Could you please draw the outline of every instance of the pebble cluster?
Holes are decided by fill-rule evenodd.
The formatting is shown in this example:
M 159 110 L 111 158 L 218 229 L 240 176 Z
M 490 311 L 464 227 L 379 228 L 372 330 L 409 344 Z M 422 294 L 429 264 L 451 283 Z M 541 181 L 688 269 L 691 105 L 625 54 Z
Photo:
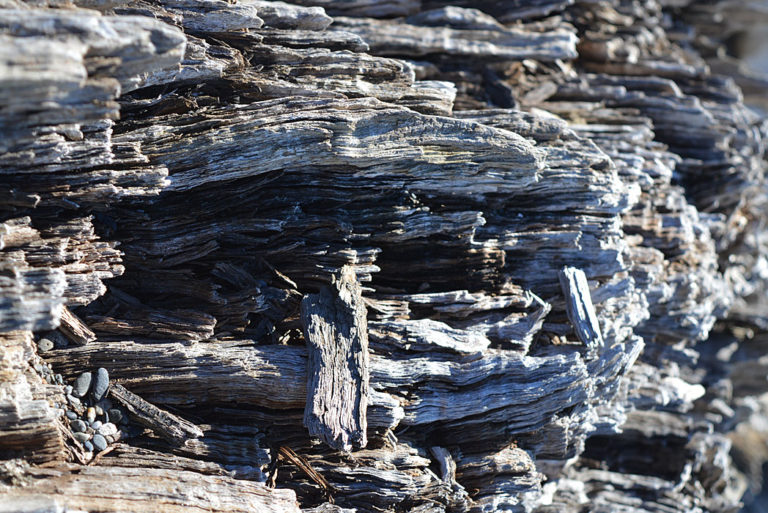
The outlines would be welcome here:
M 67 405 L 64 411 L 74 438 L 79 441 L 87 452 L 99 452 L 104 450 L 111 444 L 127 436 L 128 418 L 124 409 L 115 406 L 106 396 L 109 386 L 109 376 L 107 370 L 100 367 L 95 373 L 85 372 L 79 375 L 72 384 L 65 386 Z
M 36 358 L 33 367 L 38 374 L 44 379 L 46 383 L 51 384 L 64 385 L 65 383 L 63 378 L 61 374 L 55 374 L 50 364 L 42 361 L 38 358 Z
M 55 403 L 60 415 L 65 416 L 74 438 L 79 441 L 87 452 L 100 452 L 119 440 L 130 437 L 140 432 L 129 425 L 128 417 L 124 409 L 117 407 L 106 397 L 109 387 L 109 374 L 105 368 L 98 368 L 95 373 L 83 372 L 71 384 L 67 384 L 61 374 L 54 373 L 50 364 L 36 357 L 33 367 L 46 383 L 62 386 L 66 399 L 65 403 Z M 37 341 L 38 353 L 44 353 L 55 348 L 66 347 L 66 339 L 62 337 L 55 338 L 53 332 Z

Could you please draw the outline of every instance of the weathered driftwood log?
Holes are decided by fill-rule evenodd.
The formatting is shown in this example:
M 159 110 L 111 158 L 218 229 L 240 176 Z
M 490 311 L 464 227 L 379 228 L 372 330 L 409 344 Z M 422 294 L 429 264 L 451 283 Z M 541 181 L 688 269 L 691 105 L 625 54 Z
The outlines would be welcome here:
M 61 468 L 25 469 L 21 472 L 23 486 L 10 488 L 2 484 L 4 504 L 18 511 L 59 510 L 63 508 L 73 510 L 119 512 L 128 510 L 136 512 L 183 512 L 191 509 L 239 512 L 279 513 L 300 511 L 294 495 L 290 490 L 271 490 L 261 484 L 224 476 L 208 475 L 177 469 L 138 468 L 111 466 L 69 466 Z
M 765 15 L 756 3 L 533 0 L 459 2 L 396 0 L 192 1 L 80 0 L 47 3 L 0 0 L 0 442 L 2 508 L 159 511 L 154 499 L 162 495 L 164 510 L 297 511 L 292 488 L 305 511 L 424 512 L 733 511 L 746 485 L 728 456 L 729 446 L 756 494 L 765 453 L 751 451 L 768 411 L 762 357 L 768 322 L 764 185 L 766 124 L 744 104 L 766 80 L 748 72 L 726 50 Z M 123 417 L 118 401 L 97 403 L 65 385 L 102 366 L 120 384 L 158 408 L 123 394 L 129 405 L 187 430 L 164 438 Z M 115 433 L 125 434 L 92 448 L 96 432 Z M 747 95 L 716 70 L 733 71 Z

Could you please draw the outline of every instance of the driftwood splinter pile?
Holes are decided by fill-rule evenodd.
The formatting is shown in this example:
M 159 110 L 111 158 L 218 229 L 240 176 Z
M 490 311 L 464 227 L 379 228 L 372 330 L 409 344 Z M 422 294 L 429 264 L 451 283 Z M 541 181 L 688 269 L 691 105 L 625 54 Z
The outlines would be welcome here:
M 747 70 L 738 53 L 744 35 L 768 20 L 764 3 L 717 0 L 502 1 L 376 0 L 0 0 L 0 511 L 420 513 L 736 512 L 759 495 L 768 456 L 768 259 L 765 89 L 768 78 Z

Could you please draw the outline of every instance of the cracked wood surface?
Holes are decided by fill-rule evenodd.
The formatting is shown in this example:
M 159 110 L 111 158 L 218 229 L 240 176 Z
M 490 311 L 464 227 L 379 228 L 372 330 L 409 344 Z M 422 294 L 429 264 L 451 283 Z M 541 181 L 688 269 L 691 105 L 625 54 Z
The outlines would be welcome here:
M 119 510 L 130 486 L 138 511 L 151 511 L 153 493 L 168 494 L 168 511 L 180 511 L 184 501 L 201 510 L 388 512 L 462 512 L 703 511 L 732 510 L 746 485 L 735 466 L 755 484 L 765 456 L 755 450 L 768 408 L 757 397 L 764 392 L 766 308 L 764 193 L 766 124 L 744 102 L 763 104 L 761 79 L 743 72 L 733 55 L 743 29 L 764 19 L 753 3 L 526 0 L 515 1 L 299 0 L 289 3 L 248 0 L 57 0 L 48 2 L 0 1 L 0 376 L 0 483 L 24 507 Z M 92 461 L 93 467 L 61 467 L 62 460 L 88 461 L 57 416 L 67 400 L 62 387 L 39 378 L 45 359 L 68 380 L 103 366 L 118 383 L 199 430 L 181 446 L 133 423 L 132 435 Z M 323 330 L 308 330 L 300 307 L 344 269 L 356 278 L 355 306 L 322 315 Z M 327 395 L 314 430 L 342 452 L 309 437 L 301 414 L 314 410 L 312 380 L 333 369 L 354 379 L 341 381 L 353 400 L 341 403 Z M 77 347 L 57 329 L 65 312 L 79 317 L 89 344 Z M 345 325 L 331 319 L 341 310 L 359 312 L 352 340 L 329 333 Z M 281 447 L 297 456 L 269 473 Z M 121 482 L 110 500 L 104 479 L 97 469 Z M 71 503 L 56 502 L 55 487 L 64 487 Z M 78 495 L 78 478 L 94 497 Z M 25 492 L 24 476 L 41 486 Z M 260 486 L 270 474 L 278 489 Z M 347 366 L 350 355 L 369 364 Z M 576 270 L 561 282 L 563 265 Z M 343 423 L 333 410 L 352 412 Z M 734 81 L 713 73 L 727 69 Z
M 319 437 L 332 448 L 345 451 L 366 446 L 369 364 L 366 310 L 361 293 L 361 288 L 351 268 L 342 268 L 340 275 L 334 279 L 332 285 L 304 298 L 301 305 L 301 318 L 308 351 L 307 371 L 308 379 L 304 424 L 308 429 L 310 435 Z

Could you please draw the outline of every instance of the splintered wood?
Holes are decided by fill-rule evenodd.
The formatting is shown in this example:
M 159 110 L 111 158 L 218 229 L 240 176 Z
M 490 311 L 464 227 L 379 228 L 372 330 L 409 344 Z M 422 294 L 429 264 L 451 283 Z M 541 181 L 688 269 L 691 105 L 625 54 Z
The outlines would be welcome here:
M 593 304 L 587 280 L 583 271 L 570 267 L 564 267 L 559 274 L 560 283 L 566 300 L 566 309 L 568 317 L 571 322 L 578 337 L 589 349 L 593 350 L 603 347 L 604 343 Z
M 96 340 L 95 334 L 86 324 L 75 315 L 65 306 L 62 309 L 61 319 L 59 329 L 73 344 L 80 346 L 85 345 Z
M 745 73 L 735 54 L 744 30 L 767 19 L 760 0 L 597 0 L 245 0 L 0 0 L 0 510 L 25 511 L 32 496 L 47 510 L 164 512 L 299 512 L 314 513 L 659 512 L 736 511 L 746 482 L 760 483 L 768 405 L 758 399 L 768 391 L 768 238 L 765 189 L 767 124 L 747 103 L 768 108 L 768 78 Z M 94 402 L 79 377 L 102 366 L 114 382 L 109 400 Z M 30 485 L 11 484 L 24 464 L 32 467 Z M 730 442 L 749 466 L 729 459 Z
M 311 435 L 319 437 L 332 448 L 345 451 L 366 446 L 368 392 L 369 380 L 366 309 L 361 294 L 361 288 L 351 268 L 345 267 L 331 285 L 318 293 L 306 296 L 301 304 L 301 318 L 308 349 L 308 371 L 307 400 L 304 416 L 304 423 Z
M 200 428 L 188 421 L 161 409 L 149 403 L 140 397 L 118 384 L 112 384 L 110 390 L 111 396 L 122 404 L 128 411 L 130 416 L 138 422 L 154 431 L 158 435 L 175 444 L 180 445 L 193 438 L 199 438 L 203 436 L 203 432 Z

